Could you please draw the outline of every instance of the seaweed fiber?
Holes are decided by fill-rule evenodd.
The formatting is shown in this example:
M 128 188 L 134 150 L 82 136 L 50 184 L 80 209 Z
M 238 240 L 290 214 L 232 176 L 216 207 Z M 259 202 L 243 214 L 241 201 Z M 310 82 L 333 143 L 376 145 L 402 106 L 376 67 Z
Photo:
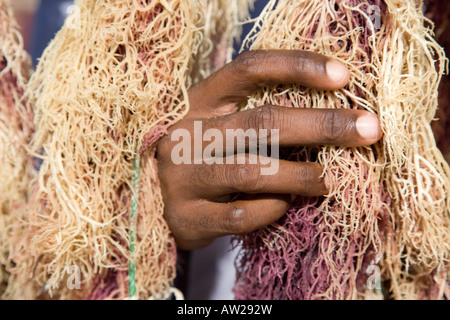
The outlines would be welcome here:
M 235 240 L 242 248 L 237 263 L 238 277 L 234 292 L 238 299 L 450 299 L 449 267 L 450 237 L 449 194 L 450 182 L 450 168 L 438 148 L 431 128 L 438 106 L 438 87 L 448 65 L 443 48 L 436 43 L 431 21 L 424 16 L 421 1 L 411 0 L 278 0 L 271 0 L 257 21 L 245 44 L 251 50 L 282 49 L 309 50 L 333 57 L 348 66 L 352 79 L 344 89 L 333 92 L 319 91 L 293 85 L 266 88 L 248 100 L 247 109 L 269 104 L 283 105 L 299 108 L 342 108 L 367 110 L 380 116 L 384 136 L 380 142 L 371 147 L 355 148 L 322 147 L 284 150 L 287 159 L 303 161 L 318 161 L 323 165 L 325 177 L 333 188 L 328 196 L 317 199 L 298 197 L 285 217 L 271 226 Z
M 9 275 L 6 269 L 10 263 L 9 256 L 12 244 L 11 239 L 13 222 L 20 216 L 28 198 L 29 191 L 28 187 L 33 175 L 33 167 L 27 151 L 27 146 L 33 132 L 33 117 L 30 106 L 23 97 L 23 93 L 29 79 L 31 70 L 31 61 L 24 49 L 22 38 L 9 1 L 3 0 L 0 3 L 0 296 L 5 290 Z
M 439 89 L 439 108 L 436 116 L 438 121 L 435 121 L 432 126 L 439 149 L 442 151 L 448 163 L 450 163 L 450 136 L 450 79 L 448 73 L 442 80 Z M 430 19 L 435 25 L 435 36 L 441 46 L 445 49 L 446 53 L 450 52 L 450 33 L 448 32 L 450 29 L 450 2 L 438 0 L 429 0 L 425 2 L 425 7 L 426 17 Z
M 224 64 L 231 54 L 230 50 L 244 2 L 220 0 L 208 1 L 154 0 L 77 0 L 77 8 L 44 52 L 27 88 L 26 96 L 34 107 L 36 131 L 29 148 L 42 162 L 27 209 L 27 216 L 17 227 L 18 232 L 26 236 L 17 237 L 14 250 L 11 254 L 10 281 L 4 297 L 8 299 L 45 297 L 57 299 L 170 299 L 176 270 L 176 245 L 163 218 L 164 207 L 159 185 L 154 145 L 170 125 L 181 119 L 189 110 L 187 91 L 192 84 L 206 76 L 218 65 Z

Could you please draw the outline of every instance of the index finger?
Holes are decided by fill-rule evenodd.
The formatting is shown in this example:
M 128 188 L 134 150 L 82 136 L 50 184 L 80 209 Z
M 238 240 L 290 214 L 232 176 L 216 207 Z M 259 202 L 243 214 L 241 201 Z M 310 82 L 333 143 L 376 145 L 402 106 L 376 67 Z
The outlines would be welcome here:
M 338 61 L 317 53 L 305 51 L 279 50 L 269 51 L 248 51 L 191 89 L 189 93 L 192 111 L 203 116 L 215 116 L 237 111 L 237 107 L 233 110 L 229 104 L 238 104 L 254 93 L 257 89 L 265 86 L 289 84 L 296 84 L 320 90 L 336 90 L 342 88 L 348 83 L 350 75 L 346 66 Z M 220 107 L 226 107 L 225 112 L 220 112 Z

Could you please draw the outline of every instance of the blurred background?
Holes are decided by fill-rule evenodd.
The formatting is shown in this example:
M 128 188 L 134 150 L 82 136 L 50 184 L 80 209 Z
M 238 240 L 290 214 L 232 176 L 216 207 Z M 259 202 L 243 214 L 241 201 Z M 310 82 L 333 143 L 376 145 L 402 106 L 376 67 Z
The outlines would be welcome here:
M 14 8 L 15 12 L 16 18 L 21 27 L 21 31 L 25 41 L 26 48 L 30 53 L 31 49 L 31 42 L 35 21 L 35 15 L 41 0 L 12 0 L 11 2 Z
M 22 34 L 25 42 L 25 48 L 31 55 L 35 66 L 38 59 L 47 45 L 62 26 L 66 17 L 70 12 L 70 8 L 73 4 L 73 0 L 11 0 L 17 20 L 20 25 Z

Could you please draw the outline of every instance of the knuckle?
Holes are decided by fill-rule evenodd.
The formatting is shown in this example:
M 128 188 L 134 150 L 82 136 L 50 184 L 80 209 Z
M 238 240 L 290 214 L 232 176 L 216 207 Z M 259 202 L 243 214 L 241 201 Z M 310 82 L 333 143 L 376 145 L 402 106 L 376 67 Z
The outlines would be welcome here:
M 302 181 L 304 185 L 304 190 L 305 194 L 308 194 L 311 188 L 311 184 L 313 180 L 313 172 L 311 166 L 307 164 L 305 164 L 299 172 L 299 177 L 300 181 Z
M 232 166 L 227 166 L 226 173 L 226 179 L 230 185 L 234 188 L 236 192 L 240 191 L 251 190 L 257 190 L 259 182 L 257 171 L 258 170 L 257 165 L 234 165 Z
M 192 184 L 199 187 L 211 184 L 211 181 L 215 181 L 222 182 L 223 178 L 219 170 L 219 166 L 215 165 L 195 165 L 191 167 L 190 182 L 191 180 Z
M 325 144 L 334 144 L 342 140 L 343 136 L 347 130 L 345 121 L 338 110 L 328 110 L 324 112 L 322 117 L 319 117 L 318 130 L 318 134 Z
M 278 122 L 280 118 L 280 111 L 278 108 L 271 106 L 263 106 L 253 110 L 249 113 L 247 117 L 246 124 L 247 128 L 251 128 L 259 130 L 266 130 L 269 132 L 273 129 L 279 129 Z
M 232 206 L 228 211 L 225 217 L 224 218 L 224 228 L 226 232 L 233 234 L 243 234 L 247 232 L 247 222 L 245 209 L 234 206 Z
M 310 67 L 311 62 L 307 57 L 304 52 L 301 52 L 297 54 L 297 56 L 296 63 L 292 65 L 296 74 L 304 74 L 308 67 L 309 65 Z
M 254 74 L 256 68 L 258 68 L 260 59 L 260 55 L 258 52 L 254 51 L 247 51 L 239 56 L 239 57 L 235 59 L 234 63 L 232 65 L 235 72 L 240 75 L 245 75 Z
M 302 51 L 300 52 L 295 53 L 296 60 L 295 58 L 295 63 L 292 64 L 293 68 L 297 74 L 303 74 L 309 70 L 313 70 L 317 71 L 321 73 L 326 73 L 326 64 L 327 58 L 324 56 L 313 52 L 307 51 Z

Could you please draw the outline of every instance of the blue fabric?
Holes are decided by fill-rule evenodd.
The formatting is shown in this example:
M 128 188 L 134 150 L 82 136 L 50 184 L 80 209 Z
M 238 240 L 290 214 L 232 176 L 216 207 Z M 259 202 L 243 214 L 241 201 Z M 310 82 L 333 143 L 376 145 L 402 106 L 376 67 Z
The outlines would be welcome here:
M 44 50 L 63 25 L 68 13 L 67 10 L 73 4 L 73 0 L 42 0 L 37 13 L 35 28 L 34 27 L 33 41 L 31 51 L 34 65 L 36 65 Z
M 234 57 L 236 58 L 241 48 L 242 43 L 245 38 L 249 32 L 250 32 L 254 25 L 253 23 L 249 23 L 244 25 L 241 39 L 240 43 L 236 42 L 235 47 L 235 52 Z M 254 9 L 250 12 L 250 16 L 253 20 L 253 18 L 257 18 L 261 13 L 264 8 L 267 4 L 269 0 L 257 0 L 255 3 Z

